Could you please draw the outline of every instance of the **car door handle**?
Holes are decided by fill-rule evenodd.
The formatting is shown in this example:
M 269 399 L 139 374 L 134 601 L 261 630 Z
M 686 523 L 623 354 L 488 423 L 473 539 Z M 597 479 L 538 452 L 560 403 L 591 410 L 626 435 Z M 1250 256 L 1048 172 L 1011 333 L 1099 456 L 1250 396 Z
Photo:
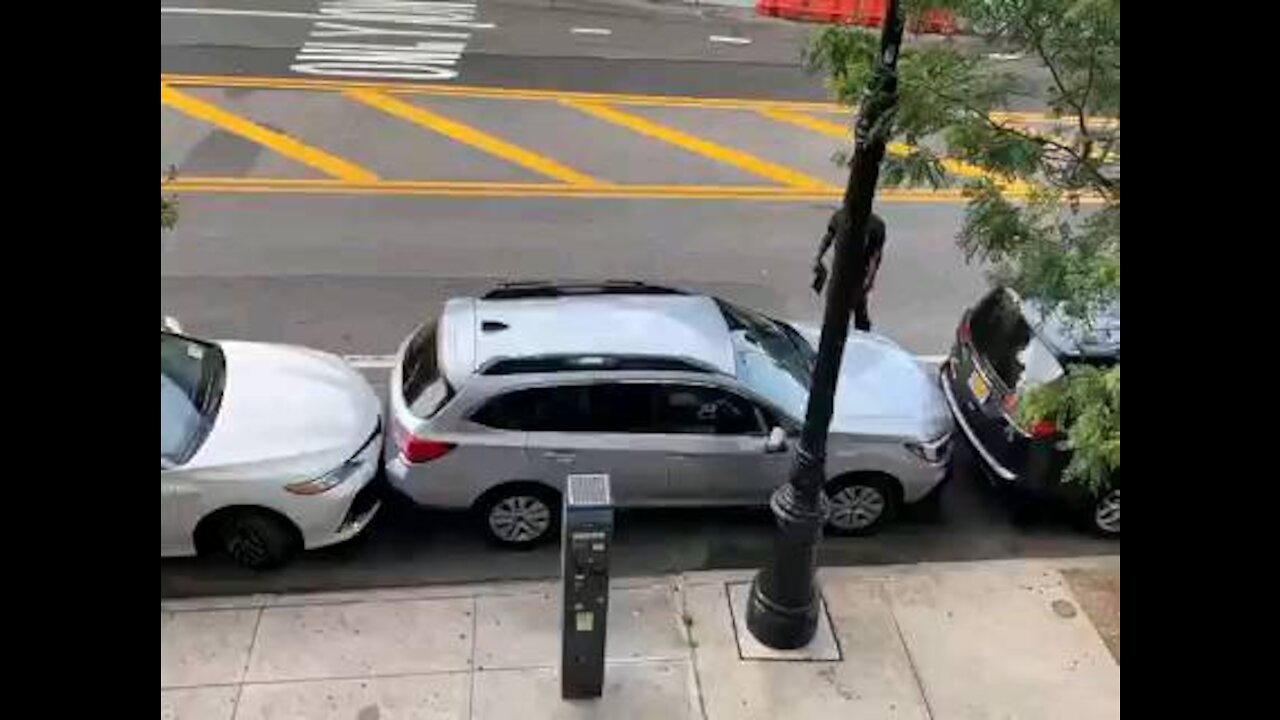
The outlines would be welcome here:
M 551 450 L 549 451 L 544 451 L 542 454 L 544 458 L 564 463 L 571 462 L 575 459 L 576 455 L 575 453 L 567 451 L 561 451 Z

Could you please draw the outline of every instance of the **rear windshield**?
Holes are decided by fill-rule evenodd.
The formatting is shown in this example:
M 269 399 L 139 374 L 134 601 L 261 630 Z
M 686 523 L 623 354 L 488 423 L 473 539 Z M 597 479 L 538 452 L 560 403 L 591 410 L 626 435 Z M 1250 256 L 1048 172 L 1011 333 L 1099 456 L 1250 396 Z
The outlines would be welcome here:
M 970 327 L 973 345 L 978 353 L 1007 389 L 1015 391 L 1027 386 L 1045 384 L 1062 375 L 1063 370 L 1053 351 L 1034 333 L 1013 297 L 1003 290 L 997 290 L 984 299 L 973 312 L 970 319 Z
M 437 323 L 432 322 L 423 326 L 411 340 L 405 351 L 402 367 L 402 391 L 409 408 L 416 416 L 425 418 L 434 416 L 453 395 L 453 391 L 438 370 L 437 355 Z

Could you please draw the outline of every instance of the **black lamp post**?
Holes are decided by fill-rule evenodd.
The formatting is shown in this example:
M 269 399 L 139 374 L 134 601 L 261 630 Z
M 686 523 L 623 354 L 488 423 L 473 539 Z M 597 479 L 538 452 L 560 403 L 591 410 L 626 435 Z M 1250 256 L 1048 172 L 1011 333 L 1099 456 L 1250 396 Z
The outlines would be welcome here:
M 854 289 L 861 291 L 865 273 L 865 235 L 875 189 L 897 101 L 897 63 L 904 27 L 898 0 L 888 0 L 879 55 L 869 94 L 861 106 L 850 174 L 843 201 L 847 221 L 837 234 L 819 347 L 808 398 L 805 422 L 788 482 L 776 490 L 770 502 L 778 525 L 771 562 L 757 573 L 752 585 L 747 615 L 747 628 L 762 643 L 775 649 L 792 649 L 807 645 L 817 629 L 818 603 L 815 585 L 816 556 L 828 510 L 823 490 L 827 437 L 832 416 L 837 379 L 847 337 Z

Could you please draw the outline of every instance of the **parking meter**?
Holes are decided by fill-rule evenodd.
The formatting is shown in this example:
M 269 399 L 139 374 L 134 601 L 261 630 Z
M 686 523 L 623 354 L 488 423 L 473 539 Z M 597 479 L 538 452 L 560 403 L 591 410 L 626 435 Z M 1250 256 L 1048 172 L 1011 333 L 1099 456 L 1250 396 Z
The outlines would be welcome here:
M 609 557 L 613 534 L 614 519 L 609 474 L 572 474 L 567 477 L 567 490 L 564 497 L 562 532 L 562 581 L 563 587 L 561 675 L 563 699 L 599 697 L 603 688 L 609 584 Z

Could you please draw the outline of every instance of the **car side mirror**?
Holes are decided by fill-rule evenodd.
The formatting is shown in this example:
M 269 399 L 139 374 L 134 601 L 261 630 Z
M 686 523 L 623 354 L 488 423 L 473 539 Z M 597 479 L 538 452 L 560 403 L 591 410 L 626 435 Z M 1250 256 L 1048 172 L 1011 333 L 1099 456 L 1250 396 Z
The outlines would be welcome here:
M 773 427 L 770 432 L 766 440 L 765 447 L 765 452 L 770 453 L 776 453 L 785 450 L 787 446 L 785 429 L 779 427 Z

